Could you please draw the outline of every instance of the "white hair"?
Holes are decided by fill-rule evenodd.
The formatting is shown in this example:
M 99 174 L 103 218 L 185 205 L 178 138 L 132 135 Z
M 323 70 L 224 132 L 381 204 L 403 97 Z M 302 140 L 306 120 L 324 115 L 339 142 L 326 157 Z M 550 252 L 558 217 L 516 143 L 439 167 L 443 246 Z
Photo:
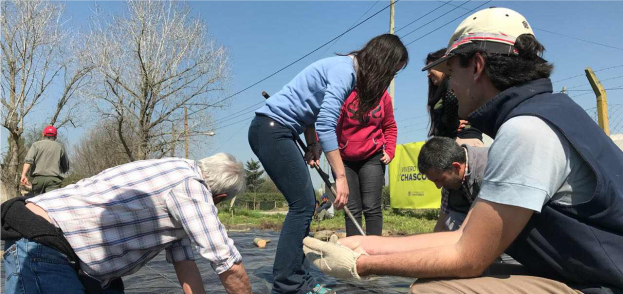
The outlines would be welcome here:
M 212 156 L 204 158 L 198 161 L 198 165 L 209 188 L 213 195 L 223 194 L 227 195 L 226 200 L 234 197 L 240 193 L 245 189 L 246 180 L 245 171 L 242 163 L 237 162 L 235 158 L 231 155 L 226 153 L 218 153 Z

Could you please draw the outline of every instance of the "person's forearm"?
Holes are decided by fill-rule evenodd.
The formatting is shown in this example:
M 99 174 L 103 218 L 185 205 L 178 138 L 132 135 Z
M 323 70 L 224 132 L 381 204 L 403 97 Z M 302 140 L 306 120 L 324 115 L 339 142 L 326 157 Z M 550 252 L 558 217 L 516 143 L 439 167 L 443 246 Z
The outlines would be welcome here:
M 317 136 L 315 126 L 311 125 L 313 126 L 307 126 L 304 132 L 304 136 L 306 141 L 306 144 L 309 145 L 313 144 L 317 142 Z
M 336 149 L 336 150 L 325 152 L 325 154 L 334 173 L 336 178 L 345 177 L 345 170 L 343 162 L 340 155 L 339 149 Z
M 361 255 L 357 261 L 357 271 L 360 276 L 377 275 L 383 275 L 398 276 L 418 278 L 459 277 L 472 277 L 480 275 L 479 270 L 472 266 L 464 259 L 460 258 L 455 245 L 448 245 L 444 246 L 386 255 Z
M 175 262 L 174 266 L 178 279 L 183 290 L 185 294 L 204 294 L 206 293 L 204 288 L 202 279 L 198 269 L 194 261 L 190 260 L 191 261 L 185 261 Z
M 434 228 L 433 232 L 442 232 L 447 231 L 445 224 L 446 218 L 447 218 L 447 214 L 441 211 L 440 211 L 439 215 L 438 220 Z
M 227 293 L 232 294 L 238 293 L 243 294 L 252 294 L 251 288 L 247 274 L 245 269 L 242 263 L 238 263 L 240 264 L 235 264 L 228 270 L 220 274 L 219 278 Z
M 391 237 L 369 236 L 362 239 L 361 246 L 369 255 L 380 255 L 401 253 L 447 245 L 455 244 L 459 240 L 460 234 L 456 231 L 451 232 L 445 232 L 415 235 L 403 237 Z
M 27 163 L 24 163 L 22 172 L 21 176 L 24 177 L 26 176 L 28 171 L 30 168 L 31 164 Z

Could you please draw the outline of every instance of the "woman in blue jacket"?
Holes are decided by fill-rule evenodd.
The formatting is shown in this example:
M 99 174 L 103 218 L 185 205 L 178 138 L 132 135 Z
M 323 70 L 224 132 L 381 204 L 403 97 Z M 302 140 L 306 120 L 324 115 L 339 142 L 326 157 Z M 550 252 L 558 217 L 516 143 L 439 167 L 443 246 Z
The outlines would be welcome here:
M 305 163 L 316 165 L 323 150 L 335 174 L 337 195 L 334 204 L 337 209 L 341 209 L 347 202 L 349 192 L 343 163 L 339 153 L 336 133 L 335 131 L 341 107 L 348 95 L 356 88 L 358 93 L 360 115 L 365 115 L 378 105 L 380 99 L 396 73 L 407 65 L 408 59 L 407 49 L 396 35 L 384 34 L 371 39 L 362 49 L 346 54 L 320 60 L 311 64 L 280 90 L 268 99 L 265 106 L 258 109 L 250 127 L 248 137 L 252 150 L 261 162 L 266 172 L 286 198 L 289 208 L 279 239 L 273 270 L 274 278 L 273 293 L 332 293 L 321 285 L 317 284 L 303 267 L 304 255 L 302 248 L 302 239 L 308 235 L 310 223 L 314 212 L 314 191 L 310 175 Z M 295 141 L 297 136 L 304 132 L 309 151 L 303 159 Z

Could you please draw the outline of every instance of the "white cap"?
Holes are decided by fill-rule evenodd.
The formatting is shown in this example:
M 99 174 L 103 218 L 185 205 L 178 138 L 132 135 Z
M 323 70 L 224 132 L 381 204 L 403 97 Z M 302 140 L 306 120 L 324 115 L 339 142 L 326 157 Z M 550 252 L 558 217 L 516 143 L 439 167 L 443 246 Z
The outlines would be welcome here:
M 517 12 L 506 8 L 491 7 L 486 9 L 481 10 L 469 16 L 461 22 L 453 34 L 448 44 L 447 51 L 443 57 L 425 66 L 422 71 L 434 68 L 438 70 L 445 71 L 446 61 L 459 52 L 465 52 L 475 49 L 491 52 L 510 55 L 518 54 L 514 46 L 517 37 L 523 34 L 535 35 L 533 31 L 525 18 Z

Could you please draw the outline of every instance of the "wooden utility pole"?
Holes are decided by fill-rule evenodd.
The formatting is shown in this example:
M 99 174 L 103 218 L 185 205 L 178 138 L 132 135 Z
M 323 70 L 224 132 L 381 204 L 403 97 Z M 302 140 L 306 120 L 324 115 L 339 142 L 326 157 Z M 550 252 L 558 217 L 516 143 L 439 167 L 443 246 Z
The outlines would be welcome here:
M 188 158 L 189 156 L 189 139 L 188 128 L 187 113 L 187 109 L 185 106 L 184 111 L 184 126 L 185 144 L 185 158 Z
M 394 34 L 395 27 L 394 26 L 394 19 L 395 15 L 394 4 L 394 0 L 390 0 L 390 27 L 389 32 L 390 34 Z M 392 100 L 392 107 L 394 107 L 394 95 L 395 83 L 393 78 L 390 83 L 389 90 L 389 94 Z
M 598 123 L 607 136 L 609 136 L 609 123 L 608 118 L 607 99 L 607 95 L 605 90 L 603 86 L 597 78 L 593 71 L 589 66 L 585 70 L 586 75 L 593 90 L 596 96 L 597 102 L 597 109 Z

